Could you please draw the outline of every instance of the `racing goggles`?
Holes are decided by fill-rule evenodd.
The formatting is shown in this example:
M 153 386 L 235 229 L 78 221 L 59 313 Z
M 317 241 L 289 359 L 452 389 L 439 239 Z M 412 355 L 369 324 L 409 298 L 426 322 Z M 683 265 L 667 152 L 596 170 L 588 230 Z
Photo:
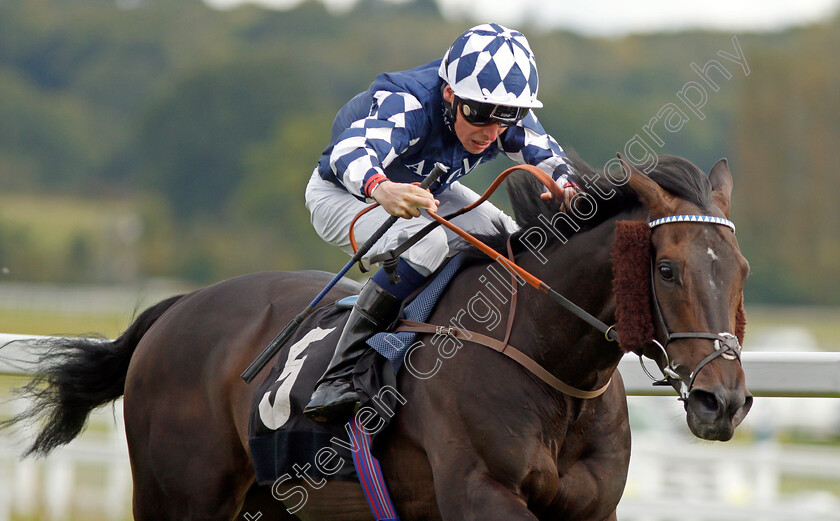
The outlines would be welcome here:
M 459 106 L 458 110 L 466 121 L 470 124 L 476 126 L 485 126 L 493 123 L 497 123 L 502 127 L 508 127 L 514 125 L 525 117 L 531 109 L 522 107 L 515 107 L 485 103 L 455 97 L 455 103 Z

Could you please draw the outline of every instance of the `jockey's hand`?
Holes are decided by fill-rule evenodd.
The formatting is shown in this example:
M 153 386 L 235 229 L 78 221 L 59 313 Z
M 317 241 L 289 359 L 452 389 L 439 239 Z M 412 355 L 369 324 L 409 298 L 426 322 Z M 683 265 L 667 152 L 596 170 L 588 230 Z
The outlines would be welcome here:
M 562 211 L 567 212 L 571 209 L 572 202 L 572 198 L 580 191 L 579 187 L 576 183 L 572 182 L 564 175 L 557 180 L 557 184 L 564 199 L 560 203 L 560 207 Z M 547 201 L 552 199 L 553 195 L 551 192 L 547 191 L 541 194 L 541 199 Z
M 371 195 L 382 207 L 387 212 L 391 215 L 408 219 L 420 216 L 420 209 L 436 211 L 439 203 L 430 192 L 413 184 L 383 181 L 376 187 Z

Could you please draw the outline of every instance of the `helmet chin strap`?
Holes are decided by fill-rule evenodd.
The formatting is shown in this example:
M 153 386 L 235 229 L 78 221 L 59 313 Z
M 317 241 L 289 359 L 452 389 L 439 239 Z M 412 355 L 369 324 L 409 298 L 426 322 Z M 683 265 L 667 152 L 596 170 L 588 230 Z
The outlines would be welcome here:
M 451 103 L 447 102 L 443 95 L 444 89 L 449 85 L 444 81 L 441 86 L 441 95 L 443 107 L 443 116 L 444 122 L 446 126 L 451 132 L 455 132 L 454 128 L 455 118 L 455 105 L 454 94 L 453 96 L 453 100 Z

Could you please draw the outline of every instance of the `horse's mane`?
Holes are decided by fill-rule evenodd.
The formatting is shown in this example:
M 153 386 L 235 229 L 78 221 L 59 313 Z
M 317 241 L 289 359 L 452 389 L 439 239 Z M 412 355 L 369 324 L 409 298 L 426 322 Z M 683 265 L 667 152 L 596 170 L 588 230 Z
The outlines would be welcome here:
M 532 227 L 540 226 L 547 230 L 548 223 L 552 223 L 557 231 L 567 239 L 573 235 L 586 232 L 620 213 L 631 211 L 640 207 L 640 203 L 635 192 L 626 185 L 617 186 L 601 172 L 596 171 L 572 151 L 568 157 L 572 167 L 580 179 L 591 180 L 580 184 L 580 190 L 590 195 L 597 204 L 590 216 L 584 220 L 569 213 L 561 219 L 555 218 L 561 210 L 557 200 L 544 201 L 539 197 L 545 188 L 535 177 L 524 172 L 511 175 L 508 179 L 507 188 L 515 220 L 521 229 L 511 235 L 500 222 L 493 223 L 495 230 L 487 234 L 477 235 L 480 240 L 506 257 L 509 237 L 515 253 L 523 248 L 521 241 L 515 240 Z M 656 164 L 649 163 L 638 166 L 654 181 L 671 194 L 694 204 L 702 213 L 709 213 L 712 205 L 712 190 L 708 176 L 690 161 L 671 155 L 657 156 Z M 465 260 L 474 262 L 487 261 L 487 257 L 472 245 L 464 248 Z M 607 199 L 604 195 L 613 193 Z

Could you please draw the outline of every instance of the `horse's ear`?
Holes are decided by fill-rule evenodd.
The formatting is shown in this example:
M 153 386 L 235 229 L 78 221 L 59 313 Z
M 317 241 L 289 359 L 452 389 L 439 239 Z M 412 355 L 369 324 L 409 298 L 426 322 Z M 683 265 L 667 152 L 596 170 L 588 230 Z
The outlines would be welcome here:
M 672 209 L 674 206 L 674 197 L 652 180 L 645 174 L 628 161 L 619 153 L 617 155 L 624 170 L 628 177 L 627 184 L 638 196 L 643 205 L 647 208 L 654 219 L 672 214 Z
M 727 218 L 729 218 L 730 210 L 730 198 L 733 185 L 732 176 L 728 166 L 728 161 L 724 158 L 717 161 L 711 170 L 709 177 L 713 190 L 713 200 L 717 206 L 721 209 Z

